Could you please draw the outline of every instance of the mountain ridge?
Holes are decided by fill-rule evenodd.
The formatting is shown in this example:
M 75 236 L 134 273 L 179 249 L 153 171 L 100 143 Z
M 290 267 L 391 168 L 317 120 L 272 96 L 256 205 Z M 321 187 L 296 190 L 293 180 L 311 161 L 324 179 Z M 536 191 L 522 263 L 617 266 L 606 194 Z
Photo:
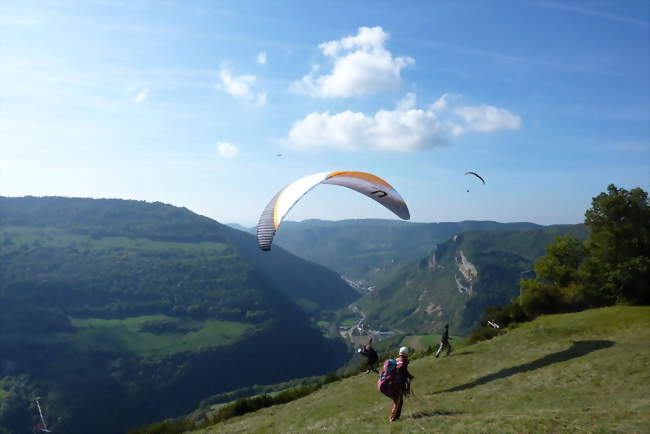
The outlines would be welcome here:
M 545 226 L 527 222 L 507 223 L 471 220 L 459 222 L 419 223 L 379 219 L 367 219 L 332 221 L 312 219 L 301 222 L 284 222 L 275 237 L 274 244 L 284 248 L 295 255 L 327 267 L 350 279 L 357 280 L 365 280 L 372 284 L 383 277 L 386 268 L 391 268 L 395 264 L 426 255 L 437 244 L 445 241 L 460 232 L 468 230 L 508 230 L 541 229 Z

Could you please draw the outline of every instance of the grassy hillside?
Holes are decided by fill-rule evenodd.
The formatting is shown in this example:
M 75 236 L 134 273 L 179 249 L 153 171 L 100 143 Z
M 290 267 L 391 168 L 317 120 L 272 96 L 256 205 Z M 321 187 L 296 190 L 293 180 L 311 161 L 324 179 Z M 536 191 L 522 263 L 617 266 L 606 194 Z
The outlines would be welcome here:
M 438 359 L 430 356 L 413 361 L 409 370 L 415 375 L 413 396 L 405 402 L 401 422 L 387 423 L 391 401 L 375 390 L 376 377 L 363 374 L 328 385 L 314 394 L 290 403 L 271 407 L 227 421 L 196 433 L 221 433 L 238 432 L 261 433 L 344 432 L 364 433 L 415 432 L 535 432 L 561 433 L 650 432 L 650 307 L 627 307 L 618 306 L 570 314 L 544 316 L 507 332 L 495 339 L 460 349 L 451 356 Z
M 399 346 L 408 346 L 411 350 L 420 351 L 424 351 L 431 347 L 435 349 L 438 347 L 441 340 L 441 334 L 431 334 L 429 335 L 416 335 L 404 336 Z M 450 335 L 453 346 L 464 338 L 461 336 Z

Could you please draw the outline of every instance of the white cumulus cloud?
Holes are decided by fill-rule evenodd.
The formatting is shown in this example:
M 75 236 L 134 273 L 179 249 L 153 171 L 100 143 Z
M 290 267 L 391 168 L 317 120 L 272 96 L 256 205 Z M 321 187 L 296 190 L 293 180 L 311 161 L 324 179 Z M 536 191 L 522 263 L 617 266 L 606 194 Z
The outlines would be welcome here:
M 220 69 L 221 89 L 235 98 L 242 101 L 250 102 L 259 106 L 264 106 L 267 102 L 267 96 L 266 92 L 258 91 L 253 88 L 255 88 L 257 79 L 255 75 L 245 75 L 237 76 L 233 74 L 226 65 L 222 65 Z
M 133 102 L 134 102 L 137 104 L 139 104 L 146 100 L 148 96 L 148 89 L 143 89 L 133 98 Z
M 505 109 L 485 105 L 479 106 L 457 107 L 453 112 L 463 120 L 462 127 L 468 131 L 483 132 L 490 132 L 502 130 L 517 130 L 521 125 L 521 118 Z
M 267 53 L 265 52 L 260 52 L 257 56 L 256 61 L 258 64 L 265 65 L 267 62 Z
M 503 130 L 515 130 L 521 127 L 522 121 L 520 117 L 505 109 L 489 105 L 471 106 L 462 106 L 462 95 L 448 94 L 444 94 L 430 106 L 430 110 L 434 111 L 439 116 L 446 119 L 447 127 L 449 128 L 451 135 L 459 135 L 468 132 L 491 132 Z
M 310 72 L 300 80 L 293 83 L 291 87 L 293 91 L 319 98 L 342 98 L 375 93 L 383 90 L 397 88 L 401 83 L 401 70 L 405 67 L 414 63 L 414 59 L 410 57 L 394 57 L 384 46 L 389 36 L 380 26 L 375 27 L 360 27 L 356 36 L 348 36 L 342 39 L 323 43 L 319 45 L 324 55 L 333 60 L 333 66 L 330 73 L 318 75 L 319 66 L 314 66 Z
M 470 132 L 482 133 L 518 129 L 521 125 L 521 118 L 507 110 L 491 106 L 461 106 L 461 96 L 444 95 L 426 109 L 416 107 L 416 94 L 409 92 L 396 106 L 395 110 L 379 110 L 373 115 L 349 111 L 333 114 L 328 111 L 320 113 L 315 112 L 294 123 L 287 136 L 286 140 L 293 148 L 302 150 L 331 148 L 345 150 L 373 150 L 406 151 L 429 149 L 446 144 L 451 137 Z
M 217 149 L 218 153 L 221 157 L 228 158 L 232 158 L 236 157 L 239 153 L 239 149 L 234 145 L 230 143 L 226 142 L 219 142 L 217 145 Z

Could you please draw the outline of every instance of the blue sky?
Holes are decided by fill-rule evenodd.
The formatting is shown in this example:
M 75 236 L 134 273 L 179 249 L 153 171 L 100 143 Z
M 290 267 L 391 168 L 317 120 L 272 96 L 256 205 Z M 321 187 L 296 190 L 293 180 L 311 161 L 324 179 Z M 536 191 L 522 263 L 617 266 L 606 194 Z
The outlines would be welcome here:
M 592 198 L 612 183 L 622 187 L 650 189 L 650 7 L 648 1 L 415 1 L 411 2 L 365 1 L 290 2 L 244 1 L 9 1 L 0 2 L 0 195 L 52 195 L 125 198 L 170 203 L 222 221 L 254 225 L 267 202 L 280 188 L 303 175 L 332 170 L 359 170 L 375 173 L 390 182 L 405 198 L 414 221 L 456 221 L 469 219 L 536 222 L 543 224 L 581 222 Z M 349 189 L 322 185 L 308 194 L 289 214 L 287 219 L 395 218 L 385 208 Z M 488 182 L 484 187 L 464 171 L 480 172 Z

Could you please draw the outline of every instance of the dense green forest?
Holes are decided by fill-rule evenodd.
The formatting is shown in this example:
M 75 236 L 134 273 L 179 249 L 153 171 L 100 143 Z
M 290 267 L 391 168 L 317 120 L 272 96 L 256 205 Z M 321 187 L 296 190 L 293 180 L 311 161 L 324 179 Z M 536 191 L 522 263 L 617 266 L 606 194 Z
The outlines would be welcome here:
M 267 384 L 331 371 L 345 362 L 345 345 L 326 337 L 312 324 L 359 296 L 334 273 L 277 249 L 272 256 L 258 256 L 254 238 L 184 209 L 162 204 L 131 201 L 54 198 L 0 198 L 0 261 L 2 265 L 0 289 L 0 427 L 11 433 L 32 432 L 35 412 L 31 406 L 36 395 L 43 396 L 53 428 L 68 433 L 118 432 L 131 426 L 191 410 L 205 397 L 256 384 Z M 302 358 L 287 360 L 281 348 L 310 348 Z

